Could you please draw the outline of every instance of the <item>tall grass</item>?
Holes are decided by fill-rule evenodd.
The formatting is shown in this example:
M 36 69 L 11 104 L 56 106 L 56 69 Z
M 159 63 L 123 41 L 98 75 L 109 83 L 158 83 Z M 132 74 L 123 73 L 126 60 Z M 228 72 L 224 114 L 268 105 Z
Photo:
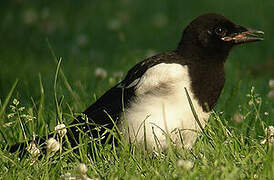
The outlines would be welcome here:
M 109 179 L 270 179 L 274 177 L 274 152 L 272 143 L 261 143 L 268 136 L 264 129 L 273 124 L 274 102 L 266 96 L 270 89 L 267 84 L 270 78 L 274 78 L 273 47 L 273 13 L 274 3 L 270 1 L 259 2 L 250 0 L 238 1 L 234 0 L 225 2 L 213 0 L 203 2 L 167 1 L 161 0 L 123 1 L 80 1 L 76 3 L 61 1 L 55 3 L 10 1 L 3 2 L 0 7 L 0 31 L 1 35 L 0 51 L 0 179 L 58 179 L 65 176 L 80 176 L 76 166 L 81 162 L 88 166 L 87 176 L 91 178 Z M 112 143 L 103 146 L 97 138 L 92 140 L 83 135 L 79 147 L 77 153 L 67 146 L 55 153 L 46 153 L 39 159 L 28 154 L 19 160 L 19 154 L 10 154 L 4 149 L 10 144 L 33 139 L 33 135 L 45 136 L 52 134 L 58 137 L 54 127 L 59 123 L 68 124 L 103 93 L 122 78 L 113 75 L 121 71 L 125 74 L 130 67 L 150 54 L 176 48 L 183 29 L 191 19 L 205 12 L 215 12 L 223 14 L 240 24 L 265 31 L 265 41 L 251 45 L 238 47 L 231 54 L 226 65 L 226 85 L 205 129 L 191 150 L 185 149 L 180 150 L 172 146 L 164 153 L 158 151 L 152 152 L 137 144 L 129 145 L 128 141 L 122 139 L 117 147 Z M 93 71 L 98 67 L 106 68 L 107 78 L 97 78 Z M 107 130 L 118 137 L 117 130 Z M 62 141 L 67 141 L 65 136 Z

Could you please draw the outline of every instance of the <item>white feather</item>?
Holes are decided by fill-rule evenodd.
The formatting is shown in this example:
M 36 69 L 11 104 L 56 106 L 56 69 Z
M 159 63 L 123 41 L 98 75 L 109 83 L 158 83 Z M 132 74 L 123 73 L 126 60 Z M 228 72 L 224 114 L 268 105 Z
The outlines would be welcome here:
M 124 122 L 119 125 L 122 130 L 127 132 L 123 134 L 127 134 L 132 142 L 136 141 L 139 143 L 143 143 L 145 139 L 146 139 L 147 144 L 153 148 L 161 146 L 165 149 L 168 146 L 167 133 L 172 141 L 179 146 L 182 145 L 179 134 L 180 133 L 183 138 L 183 142 L 186 147 L 192 147 L 198 135 L 197 131 L 200 131 L 200 128 L 196 122 L 187 98 L 184 88 L 186 88 L 190 96 L 196 112 L 203 127 L 209 116 L 209 112 L 204 112 L 191 92 L 190 79 L 187 66 L 183 66 L 179 64 L 169 64 L 161 63 L 147 70 L 145 74 L 141 78 L 135 92 L 137 97 L 125 111 L 122 116 Z M 163 88 L 170 92 L 163 94 L 160 86 L 164 84 Z M 144 126 L 147 131 L 144 132 Z M 160 89 L 159 92 L 156 90 Z M 144 138 L 145 133 L 146 137 Z

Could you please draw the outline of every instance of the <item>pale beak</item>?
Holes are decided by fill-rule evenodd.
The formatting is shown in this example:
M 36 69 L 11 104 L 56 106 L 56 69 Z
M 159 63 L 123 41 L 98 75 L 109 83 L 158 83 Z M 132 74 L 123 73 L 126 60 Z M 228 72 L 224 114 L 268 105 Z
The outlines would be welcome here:
M 239 33 L 234 33 L 228 36 L 223 37 L 222 40 L 227 42 L 231 42 L 235 44 L 240 44 L 244 43 L 260 41 L 264 39 L 263 38 L 262 36 L 264 33 L 263 31 L 255 30 L 248 28 L 240 27 L 245 30 Z

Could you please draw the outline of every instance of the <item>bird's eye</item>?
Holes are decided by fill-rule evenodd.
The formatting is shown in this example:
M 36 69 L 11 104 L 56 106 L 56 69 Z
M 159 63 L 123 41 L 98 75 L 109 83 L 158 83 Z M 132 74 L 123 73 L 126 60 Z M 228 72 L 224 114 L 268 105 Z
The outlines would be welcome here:
M 226 32 L 227 31 L 223 28 L 218 27 L 218 28 L 215 29 L 215 33 L 219 36 L 225 36 Z

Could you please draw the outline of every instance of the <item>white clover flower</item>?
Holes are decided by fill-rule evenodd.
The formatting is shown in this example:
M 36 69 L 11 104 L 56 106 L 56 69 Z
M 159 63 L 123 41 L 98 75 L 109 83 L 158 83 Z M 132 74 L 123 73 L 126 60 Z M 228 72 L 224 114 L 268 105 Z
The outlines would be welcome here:
M 23 21 L 24 23 L 29 25 L 33 24 L 37 21 L 38 17 L 36 12 L 34 10 L 28 9 L 30 10 L 25 11 L 23 15 Z
M 274 89 L 274 80 L 269 80 L 269 87 L 272 89 Z
M 8 119 L 12 118 L 13 116 L 14 118 L 15 113 L 11 113 L 7 115 Z
M 10 105 L 11 110 L 14 112 L 16 111 L 16 107 L 14 105 Z
M 10 127 L 13 123 L 14 125 L 14 121 L 6 123 L 5 122 L 2 126 L 5 128 L 7 128 Z
M 186 170 L 189 170 L 193 168 L 194 164 L 192 161 L 188 160 L 185 160 L 181 159 L 177 161 L 177 166 Z
M 257 97 L 255 100 L 257 104 L 260 104 L 262 101 L 261 97 Z
M 86 174 L 88 170 L 87 166 L 83 163 L 81 163 L 77 165 L 76 169 L 78 174 L 77 178 L 84 180 L 96 180 L 94 179 L 89 178 L 87 174 Z
M 241 123 L 244 119 L 244 116 L 238 112 L 236 112 L 232 118 L 233 121 L 237 123 Z
M 120 72 L 114 72 L 113 75 L 114 78 L 118 78 L 119 79 L 123 77 L 123 72 L 119 71 Z
M 27 150 L 33 157 L 37 157 L 41 152 L 40 151 L 37 147 L 34 141 L 32 141 L 27 149 Z
M 248 103 L 249 106 L 252 106 L 253 104 L 253 100 L 250 100 Z
M 61 175 L 60 179 L 65 180 L 77 180 L 77 177 L 73 176 L 72 175 L 72 174 L 68 172 L 68 173 L 63 174 L 65 175 Z
M 121 23 L 118 19 L 114 19 L 110 21 L 109 21 L 107 25 L 108 29 L 111 30 L 116 30 L 120 29 L 121 25 Z
M 109 80 L 109 84 L 111 85 L 115 84 L 115 79 L 112 77 L 110 77 Z
M 55 131 L 57 131 L 57 133 L 61 136 L 59 137 L 63 137 L 67 132 L 67 128 L 66 130 L 65 126 L 66 128 L 65 124 L 57 124 L 59 125 L 55 126 Z
M 261 140 L 260 143 L 261 145 L 262 143 L 262 145 L 267 143 L 270 144 L 274 144 L 274 126 L 270 126 L 266 128 L 265 129 L 266 138 Z
M 268 141 L 266 139 L 262 139 L 260 142 L 261 145 L 263 145 Z
M 47 150 L 50 152 L 55 152 L 59 150 L 60 148 L 60 143 L 56 140 L 53 138 L 49 138 L 46 142 Z
M 270 137 L 273 136 L 274 136 L 274 126 L 270 126 L 266 128 L 265 129 L 265 134 Z
M 81 164 L 78 164 L 76 168 L 79 173 L 79 174 L 84 175 L 86 174 L 88 170 L 87 166 L 83 163 L 79 163 Z
M 256 87 L 252 86 L 250 91 L 252 95 L 254 92 L 255 88 Z
M 18 110 L 22 112 L 23 111 L 25 110 L 25 107 L 20 107 Z
M 268 96 L 270 99 L 274 99 L 274 90 L 271 90 L 268 94 Z
M 107 73 L 106 70 L 105 70 L 102 68 L 96 68 L 95 72 L 95 76 L 99 79 L 103 79 L 107 77 Z
M 31 121 L 35 119 L 36 119 L 36 117 L 29 115 L 24 114 L 20 115 L 20 117 L 24 118 L 29 121 Z

